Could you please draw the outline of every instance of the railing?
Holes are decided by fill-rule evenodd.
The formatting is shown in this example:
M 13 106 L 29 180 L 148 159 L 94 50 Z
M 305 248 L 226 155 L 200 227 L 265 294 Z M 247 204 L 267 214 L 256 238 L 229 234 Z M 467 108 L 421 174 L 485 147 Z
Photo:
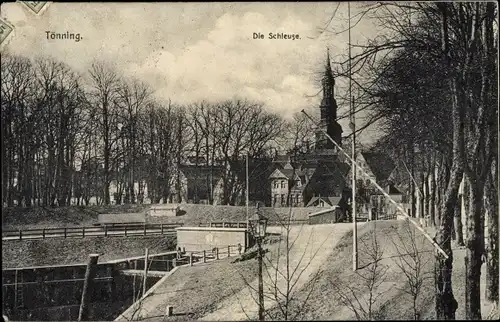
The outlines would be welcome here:
M 223 221 L 221 222 L 199 223 L 198 226 L 201 227 L 207 227 L 228 228 L 247 228 L 247 223 L 245 222 L 227 222 Z M 279 226 L 286 225 L 289 223 L 291 225 L 296 225 L 309 224 L 309 220 L 307 219 L 296 219 L 288 221 L 287 219 L 282 219 L 284 220 L 270 220 L 268 221 L 268 225 L 273 226 Z
M 223 247 L 216 247 L 210 250 L 194 251 L 188 253 L 184 253 L 182 257 L 175 259 L 174 266 L 188 265 L 193 266 L 194 263 L 201 262 L 205 263 L 209 261 L 218 260 L 223 257 L 231 257 L 231 255 L 241 255 L 243 251 L 242 245 L 230 245 Z
M 247 223 L 245 222 L 226 222 L 222 221 L 224 222 L 218 222 L 200 223 L 199 222 L 198 227 L 208 227 L 227 228 L 247 228 Z
M 82 227 L 69 227 L 47 228 L 12 230 L 2 230 L 2 240 L 44 239 L 49 238 L 74 238 L 123 236 L 136 236 L 140 235 L 144 236 L 155 235 L 170 235 L 175 234 L 175 228 L 184 225 L 181 223 L 163 223 L 161 224 L 145 224 L 141 225 L 133 224 L 132 225 L 122 224 L 118 226 L 111 227 L 106 225 L 101 227 L 92 226 Z
M 310 224 L 309 219 L 294 219 L 290 220 L 284 219 L 282 220 L 270 220 L 268 223 L 269 226 L 278 226 L 297 225 L 306 225 Z

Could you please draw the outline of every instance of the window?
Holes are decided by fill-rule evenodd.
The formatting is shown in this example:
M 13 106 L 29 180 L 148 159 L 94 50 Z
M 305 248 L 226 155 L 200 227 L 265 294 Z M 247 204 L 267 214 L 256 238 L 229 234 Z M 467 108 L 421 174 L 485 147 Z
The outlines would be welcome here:
M 274 196 L 273 205 L 276 205 L 277 204 L 279 195 L 275 194 Z
M 301 181 L 300 180 L 296 180 L 296 186 L 299 187 L 301 186 Z
M 283 180 L 281 182 L 281 188 L 286 188 L 286 182 L 287 181 Z
M 274 182 L 274 186 L 275 190 L 277 188 L 279 188 L 279 184 L 278 181 L 274 181 L 273 184 Z
M 285 205 L 286 201 L 285 195 L 283 193 L 281 196 L 281 205 Z
M 319 203 L 319 207 L 324 207 L 324 202 L 321 200 Z

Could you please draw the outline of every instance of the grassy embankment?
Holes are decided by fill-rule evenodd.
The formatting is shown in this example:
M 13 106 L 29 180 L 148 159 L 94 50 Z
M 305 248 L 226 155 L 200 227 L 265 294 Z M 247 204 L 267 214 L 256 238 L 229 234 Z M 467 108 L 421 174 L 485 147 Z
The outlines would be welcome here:
M 234 264 L 227 260 L 195 267 L 185 268 L 176 272 L 178 278 L 169 279 L 157 292 L 162 292 L 164 302 L 174 306 L 177 315 L 167 320 L 187 320 L 199 318 L 216 310 L 224 299 L 245 287 L 241 277 L 234 273 L 236 269 L 243 273 L 248 281 L 256 277 L 256 260 L 251 260 Z M 383 258 L 379 263 L 388 267 L 385 280 L 377 291 L 384 291 L 383 295 L 373 305 L 374 319 L 402 319 L 409 320 L 413 319 L 412 298 L 404 292 L 407 281 L 403 273 L 395 263 L 399 255 L 394 244 L 399 245 L 411 243 L 401 221 L 383 221 L 385 222 L 369 223 L 358 230 L 359 246 L 359 266 L 362 267 L 369 263 L 365 250 L 371 247 L 371 232 L 375 230 L 378 244 L 383 251 Z M 352 256 L 352 232 L 343 236 L 332 252 L 325 260 L 327 264 L 318 283 L 314 287 L 303 313 L 302 320 L 337 320 L 341 319 L 356 320 L 355 314 L 337 300 L 337 294 L 332 284 L 347 285 L 363 294 L 368 295 L 361 278 L 351 270 Z M 417 232 L 417 245 L 425 264 L 422 268 L 430 277 L 424 284 L 417 303 L 417 307 L 421 319 L 435 319 L 434 304 L 434 282 L 433 278 L 434 254 L 433 246 Z M 454 249 L 453 284 L 454 295 L 459 304 L 456 313 L 456 319 L 464 319 L 465 283 L 464 249 Z M 143 321 L 157 321 L 164 320 L 163 305 L 158 305 L 158 316 L 153 316 Z M 310 290 L 303 288 L 297 292 L 298 303 L 302 304 Z M 485 318 L 491 312 L 491 306 L 484 309 Z M 366 298 L 359 300 L 366 309 Z M 270 314 L 277 313 L 277 310 L 272 310 Z
M 109 206 L 72 206 L 52 208 L 48 207 L 18 208 L 2 208 L 2 217 L 3 229 L 21 229 L 74 226 L 91 226 L 98 223 L 98 215 L 106 213 L 129 213 L 146 212 L 150 207 L 150 205 L 113 205 Z M 188 225 L 197 225 L 200 223 L 204 223 L 220 221 L 246 221 L 246 208 L 239 206 L 217 206 L 193 204 L 180 204 L 181 216 L 173 217 L 162 217 L 148 216 L 147 221 L 151 223 L 168 223 L 179 222 Z M 279 208 L 263 207 L 262 210 L 263 214 L 271 220 L 276 220 L 279 218 L 287 218 L 289 215 L 289 208 Z M 292 219 L 308 219 L 308 212 L 314 212 L 316 208 L 294 208 L 291 215 Z M 250 216 L 252 216 L 254 209 L 250 208 Z
M 94 253 L 102 254 L 99 258 L 99 262 L 144 255 L 145 248 L 148 248 L 150 254 L 166 252 L 175 249 L 176 241 L 174 237 L 156 236 L 152 237 L 134 236 L 133 238 L 121 237 L 97 237 L 81 239 L 76 238 L 66 239 L 60 239 L 54 238 L 43 240 L 34 240 L 10 241 L 2 243 L 2 268 L 58 265 L 86 263 L 89 254 Z
M 404 242 L 408 246 L 411 242 L 409 236 L 403 226 L 403 221 L 382 221 L 377 223 L 371 222 L 358 231 L 359 268 L 369 263 L 366 254 L 366 249 L 370 249 L 372 241 L 370 232 L 375 231 L 380 248 L 383 252 L 383 258 L 380 263 L 388 266 L 387 275 L 385 281 L 380 287 L 385 292 L 374 305 L 373 311 L 376 319 L 388 319 L 393 320 L 400 319 L 409 320 L 413 319 L 412 297 L 403 291 L 408 290 L 406 277 L 399 267 L 395 263 L 399 255 L 395 245 L 400 248 Z M 356 319 L 354 313 L 343 306 L 337 299 L 338 294 L 332 286 L 332 282 L 341 281 L 339 285 L 350 285 L 352 289 L 367 290 L 359 276 L 352 271 L 352 231 L 335 247 L 334 251 L 327 260 L 328 264 L 326 269 L 323 273 L 319 284 L 315 286 L 309 299 L 304 319 L 311 320 Z M 423 266 L 421 271 L 429 273 L 429 278 L 424 283 L 417 303 L 420 319 L 435 319 L 434 278 L 434 247 L 414 227 L 410 226 L 418 238 L 416 244 L 422 255 Z M 465 266 L 464 261 L 465 249 L 454 247 L 453 254 L 454 255 L 452 281 L 454 295 L 458 303 L 458 308 L 456 312 L 456 319 L 465 319 Z M 491 312 L 491 305 L 485 305 L 482 312 L 485 317 Z M 308 293 L 303 289 L 299 296 L 303 300 Z M 434 231 L 429 235 L 434 236 Z

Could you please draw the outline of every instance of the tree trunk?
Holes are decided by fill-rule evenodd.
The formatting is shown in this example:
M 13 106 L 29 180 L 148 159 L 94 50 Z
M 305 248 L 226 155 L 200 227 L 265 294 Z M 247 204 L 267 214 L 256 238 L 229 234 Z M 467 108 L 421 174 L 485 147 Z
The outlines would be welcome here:
M 439 320 L 454 320 L 456 311 L 458 304 L 454 297 L 452 286 L 452 273 L 453 253 L 451 247 L 451 228 L 454 215 L 455 204 L 457 203 L 457 196 L 463 172 L 464 164 L 463 151 L 464 153 L 464 107 L 462 103 L 458 101 L 457 88 L 454 75 L 450 75 L 450 87 L 452 102 L 451 112 L 453 127 L 452 169 L 446 192 L 441 210 L 440 226 L 435 237 L 436 241 L 448 255 L 448 259 L 446 259 L 438 252 L 436 252 L 435 269 L 435 304 L 436 318 Z M 442 3 L 438 7 L 441 11 L 442 15 L 441 34 L 442 56 L 443 60 L 449 68 L 452 67 L 449 52 L 448 23 L 448 4 Z
M 437 186 L 436 185 L 435 171 L 435 167 L 432 163 L 432 165 L 430 165 L 430 182 L 429 187 L 430 193 L 428 207 L 428 211 L 430 216 L 430 220 L 436 228 L 438 225 L 438 221 L 436 221 L 435 205 L 436 203 L 436 190 Z
M 427 187 L 425 180 L 425 175 L 423 171 L 420 174 L 420 190 L 422 193 L 419 199 L 419 213 L 418 217 L 421 218 L 425 218 L 427 214 L 426 212 L 425 205 L 426 205 L 425 201 L 427 197 L 428 194 Z
M 448 259 L 446 259 L 438 252 L 436 252 L 435 269 L 435 304 L 436 318 L 439 320 L 454 320 L 456 311 L 458 304 L 454 297 L 452 286 L 453 252 L 451 246 L 451 235 L 452 223 L 454 215 L 454 207 L 457 201 L 457 194 L 461 176 L 460 169 L 455 166 L 445 197 L 445 201 L 441 209 L 441 219 L 440 226 L 436 234 L 435 240 L 448 255 Z
M 499 255 L 498 226 L 499 222 L 498 207 L 498 190 L 495 186 L 495 182 L 497 180 L 497 169 L 494 163 L 492 167 L 494 175 L 490 175 L 485 191 L 487 208 L 488 232 L 488 238 L 486 246 L 486 299 L 492 302 L 499 302 Z
M 180 173 L 181 160 L 182 142 L 182 128 L 183 124 L 181 115 L 179 115 L 178 126 L 177 142 L 176 165 L 176 182 L 175 186 L 176 192 L 176 202 L 181 204 L 182 200 L 181 186 Z M 190 188 L 186 187 L 186 190 Z
M 481 222 L 481 216 L 483 201 L 483 191 L 475 181 L 475 178 L 468 178 L 469 182 L 469 207 L 467 227 L 468 235 L 466 242 L 466 260 L 467 264 L 466 271 L 466 287 L 467 299 L 465 305 L 467 320 L 481 320 L 481 305 L 480 282 L 482 259 L 484 244 L 483 226 Z
M 459 246 L 464 246 L 463 229 L 461 214 L 460 200 L 457 200 L 459 201 L 455 204 L 454 217 L 454 223 L 455 235 L 456 245 Z

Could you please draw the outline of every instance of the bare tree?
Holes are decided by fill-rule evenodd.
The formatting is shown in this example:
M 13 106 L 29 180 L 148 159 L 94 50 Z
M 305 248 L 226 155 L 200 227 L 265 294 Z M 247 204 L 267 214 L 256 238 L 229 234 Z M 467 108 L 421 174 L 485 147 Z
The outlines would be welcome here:
M 309 271 L 312 261 L 317 257 L 328 237 L 315 248 L 311 242 L 314 235 L 313 229 L 306 237 L 308 241 L 300 240 L 301 235 L 307 234 L 303 231 L 304 225 L 294 226 L 291 222 L 292 207 L 290 208 L 288 216 L 284 218 L 275 217 L 278 221 L 281 232 L 278 238 L 272 242 L 278 243 L 273 251 L 266 252 L 263 256 L 263 293 L 265 302 L 271 303 L 270 308 L 264 308 L 264 314 L 271 320 L 282 320 L 286 321 L 300 320 L 306 312 L 310 297 L 322 275 L 322 270 L 313 271 L 304 284 L 304 275 Z M 258 289 L 240 273 L 239 274 L 251 292 L 252 300 L 259 306 Z M 294 249 L 299 247 L 298 243 L 305 249 L 299 253 Z M 246 312 L 248 320 L 252 318 Z
M 138 135 L 139 117 L 148 104 L 151 97 L 151 91 L 146 85 L 135 80 L 129 82 L 123 82 L 117 90 L 117 97 L 116 102 L 118 108 L 124 112 L 120 113 L 122 117 L 121 124 L 127 144 L 125 155 L 127 155 L 128 181 L 128 188 L 125 195 L 125 203 L 136 203 L 136 198 L 134 186 L 137 180 L 136 168 L 140 149 L 137 143 L 141 140 Z
M 92 102 L 98 111 L 98 120 L 103 142 L 102 148 L 103 164 L 103 182 L 102 193 L 104 204 L 110 205 L 110 196 L 109 187 L 111 179 L 111 166 L 112 150 L 117 140 L 116 136 L 117 130 L 116 116 L 115 106 L 119 81 L 117 73 L 111 68 L 106 66 L 101 62 L 95 62 L 89 71 L 93 88 L 93 98 Z
M 363 265 L 356 271 L 354 276 L 359 285 L 340 280 L 329 281 L 335 292 L 336 299 L 355 314 L 357 320 L 370 320 L 377 319 L 375 307 L 382 299 L 380 298 L 387 292 L 380 286 L 385 282 L 388 266 L 381 263 L 384 253 L 380 246 L 374 228 L 367 237 L 369 238 L 361 237 L 362 246 L 360 254 L 360 260 L 363 258 L 369 262 Z
M 403 233 L 397 232 L 397 239 L 391 238 L 397 254 L 393 261 L 403 274 L 406 280 L 406 285 L 401 290 L 411 296 L 412 301 L 413 315 L 415 321 L 420 319 L 419 301 L 426 282 L 432 279 L 432 271 L 428 269 L 428 264 L 432 258 L 432 249 L 426 249 L 427 243 L 424 236 L 417 237 L 415 228 L 411 226 L 407 220 L 403 225 Z

